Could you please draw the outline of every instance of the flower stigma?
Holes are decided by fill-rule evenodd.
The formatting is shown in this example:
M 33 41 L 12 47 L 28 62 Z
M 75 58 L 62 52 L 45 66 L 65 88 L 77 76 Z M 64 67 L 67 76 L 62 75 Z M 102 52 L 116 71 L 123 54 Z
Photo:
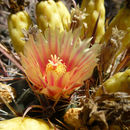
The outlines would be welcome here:
M 55 56 L 57 55 L 52 56 L 54 55 L 51 55 L 51 60 L 48 60 L 49 63 L 46 65 L 46 73 L 49 71 L 53 71 L 57 73 L 58 76 L 62 76 L 66 71 L 66 65 L 63 63 L 61 62 L 64 60 L 60 59 L 60 57 Z

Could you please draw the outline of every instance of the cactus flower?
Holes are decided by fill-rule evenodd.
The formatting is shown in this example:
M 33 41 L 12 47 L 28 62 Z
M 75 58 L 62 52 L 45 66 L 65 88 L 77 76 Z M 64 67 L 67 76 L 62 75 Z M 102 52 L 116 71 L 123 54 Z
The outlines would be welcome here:
M 45 35 L 43 36 L 39 31 L 34 39 L 33 36 L 30 36 L 29 41 L 25 45 L 24 52 L 21 56 L 21 62 L 25 70 L 25 72 L 28 78 L 32 83 L 34 86 L 34 91 L 40 94 L 44 94 L 51 98 L 55 100 L 61 97 L 66 98 L 68 98 L 71 93 L 76 89 L 82 86 L 83 85 L 83 81 L 90 77 L 92 74 L 93 70 L 96 65 L 98 52 L 99 46 L 95 45 L 93 47 L 89 48 L 88 49 L 89 44 L 88 40 L 81 41 L 78 35 L 78 30 L 77 33 L 67 32 L 66 31 L 61 33 L 57 30 L 53 31 L 49 29 L 45 31 Z

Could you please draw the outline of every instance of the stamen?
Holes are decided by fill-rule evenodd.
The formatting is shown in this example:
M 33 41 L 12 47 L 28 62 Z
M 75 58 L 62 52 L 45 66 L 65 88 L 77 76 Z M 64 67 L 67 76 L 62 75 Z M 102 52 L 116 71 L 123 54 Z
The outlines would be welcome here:
M 51 55 L 51 60 L 48 60 L 49 63 L 46 65 L 46 72 L 50 71 L 54 71 L 58 74 L 57 75 L 61 76 L 62 75 L 66 72 L 66 65 L 63 63 L 61 62 L 64 60 L 60 59 L 60 57 L 55 56 L 57 55 L 52 56 L 54 55 Z

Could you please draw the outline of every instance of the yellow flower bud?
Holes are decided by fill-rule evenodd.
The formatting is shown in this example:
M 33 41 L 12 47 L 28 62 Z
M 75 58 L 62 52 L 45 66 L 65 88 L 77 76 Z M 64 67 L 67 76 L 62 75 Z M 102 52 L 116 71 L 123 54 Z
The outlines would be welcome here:
M 36 7 L 37 23 L 40 29 L 44 32 L 46 28 L 50 27 L 52 29 L 58 28 L 61 31 L 65 30 L 63 29 L 68 29 L 69 27 L 70 19 L 70 15 L 67 9 L 64 4 L 60 1 L 56 3 L 52 0 L 48 0 L 46 1 L 42 1 L 37 4 Z
M 23 51 L 23 49 L 25 42 L 23 39 L 24 37 L 24 35 L 22 31 L 23 29 L 28 30 L 30 25 L 31 25 L 31 21 L 30 17 L 27 12 L 23 11 L 20 11 L 14 14 L 11 14 L 8 18 L 8 27 L 10 35 L 12 42 L 13 45 L 16 51 L 19 52 Z
M 87 22 L 87 28 L 88 26 L 87 31 L 88 29 L 87 33 L 87 37 L 89 38 L 93 36 L 92 35 L 94 30 L 95 25 L 99 15 L 100 15 L 96 31 L 96 42 L 99 43 L 101 39 L 105 32 L 105 13 L 104 0 L 83 0 L 82 5 L 81 3 L 81 8 L 83 11 L 85 7 L 86 11 L 86 12 L 88 15 L 84 21 L 86 24 Z M 83 33 L 85 31 L 84 29 Z
M 104 82 L 104 87 L 105 91 L 109 93 L 120 92 L 125 92 L 130 94 L 130 69 L 129 69 L 124 72 L 120 72 L 111 77 L 107 80 Z M 97 96 L 102 94 L 103 93 L 103 89 L 101 86 L 96 93 Z
M 65 29 L 69 30 L 69 28 L 71 21 L 70 13 L 69 12 L 65 5 L 64 5 L 62 1 L 59 1 L 56 3 L 59 14 L 61 18 L 62 23 L 64 28 Z
M 53 128 L 52 128 L 44 121 L 40 119 L 35 119 L 27 117 L 21 118 L 23 117 L 18 117 L 8 120 L 0 121 L 0 130 L 53 130 Z

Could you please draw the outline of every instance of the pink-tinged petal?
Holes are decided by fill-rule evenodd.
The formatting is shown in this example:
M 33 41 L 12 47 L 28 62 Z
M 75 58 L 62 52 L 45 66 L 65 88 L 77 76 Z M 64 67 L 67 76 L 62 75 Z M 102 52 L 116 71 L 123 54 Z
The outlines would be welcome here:
M 29 62 L 28 59 L 23 58 L 22 61 L 24 69 L 25 67 L 25 72 L 29 79 L 36 81 L 39 83 L 39 79 L 37 75 L 39 73 L 40 75 L 39 69 L 37 69 L 38 67 L 36 69 L 36 66 Z M 33 71 L 30 71 L 31 68 Z
M 68 64 L 70 53 L 71 52 L 73 47 L 72 44 L 72 35 L 70 34 L 71 35 L 67 35 L 64 39 L 65 41 L 61 49 L 61 57 L 66 64 Z M 62 44 L 62 43 L 61 42 L 61 44 Z
M 63 79 L 63 75 L 62 78 L 61 76 L 57 82 L 57 86 L 61 88 L 63 88 L 63 84 L 64 85 L 62 81 Z
M 59 87 L 63 89 L 68 85 L 70 81 L 70 77 L 69 72 L 66 72 L 65 74 L 58 79 L 56 85 Z
M 52 74 L 51 74 L 50 78 L 50 82 L 51 86 L 54 86 L 54 78 Z
M 45 66 L 48 62 L 48 58 L 49 58 L 51 53 L 49 49 L 48 42 L 47 44 L 45 40 L 42 35 L 43 34 L 38 34 L 37 42 L 39 43 L 38 46 L 38 50 L 40 54 L 41 59 L 42 59 L 43 64 L 44 68 Z
M 49 97 L 53 98 L 54 99 L 59 99 L 57 98 L 61 97 L 62 93 L 62 89 L 56 88 L 58 87 L 53 87 L 53 90 L 52 87 L 49 87 L 47 90 Z
M 85 54 L 81 54 L 81 51 L 86 47 L 84 46 L 80 46 L 82 47 L 78 47 L 80 48 L 76 50 L 75 48 L 75 51 L 72 52 L 70 56 L 70 59 L 67 66 L 68 66 L 68 71 L 69 71 L 77 65 L 82 58 L 83 56 L 84 58 Z
M 44 66 L 43 65 L 40 57 L 39 54 L 37 47 L 36 48 L 35 44 L 31 45 L 33 46 L 33 51 L 35 54 L 36 60 L 37 58 L 37 63 L 38 63 L 42 74 L 43 72 L 44 74 Z
M 34 65 L 34 68 L 36 66 L 40 67 L 40 71 L 44 74 L 44 70 L 42 61 L 39 55 L 38 50 L 33 40 L 31 40 L 31 43 L 26 43 L 29 45 L 27 45 L 26 49 L 27 49 L 26 53 L 25 58 L 27 54 L 28 55 L 27 57 L 27 61 L 28 60 L 30 64 Z M 29 48 L 28 50 L 27 47 Z M 30 49 L 31 47 L 31 51 Z
M 55 43 L 55 44 L 54 48 L 55 46 L 54 50 L 54 54 L 57 55 L 58 55 L 58 46 L 59 48 L 58 43 L 58 38 L 56 34 Z
M 96 65 L 94 62 L 92 65 L 91 63 L 88 67 L 87 65 L 87 68 L 83 68 L 83 70 L 78 70 L 78 68 L 76 72 L 71 78 L 71 82 L 78 81 L 82 81 L 88 78 L 90 78 L 90 77 L 92 74 L 93 70 Z M 84 74 L 85 74 L 85 75 L 84 76 Z
M 58 31 L 54 30 L 56 31 L 52 30 L 48 29 L 47 31 L 46 29 L 45 36 L 46 40 L 47 38 L 48 44 L 48 48 L 50 51 L 50 53 L 54 55 L 55 53 L 57 56 L 58 52 L 58 46 L 59 48 L 58 41 L 58 35 L 59 35 Z
M 55 86 L 55 83 L 58 77 L 57 76 L 55 72 L 48 71 L 50 72 L 47 72 L 46 76 L 47 78 L 48 86 L 53 86 L 51 87 Z
M 87 68 L 87 67 L 92 65 L 92 63 L 90 62 L 96 63 L 96 59 L 95 61 L 94 58 L 92 55 L 87 57 L 82 61 L 82 65 L 81 63 L 78 65 L 77 66 L 79 71 L 83 69 L 83 68 Z
M 57 95 L 57 91 L 51 90 L 52 89 L 47 89 L 48 95 L 50 95 L 50 97 L 55 97 Z
M 63 93 L 63 97 L 64 97 L 68 98 L 71 93 L 76 89 L 82 86 L 82 84 L 74 83 L 76 84 L 71 85 L 65 89 L 64 89 Z

